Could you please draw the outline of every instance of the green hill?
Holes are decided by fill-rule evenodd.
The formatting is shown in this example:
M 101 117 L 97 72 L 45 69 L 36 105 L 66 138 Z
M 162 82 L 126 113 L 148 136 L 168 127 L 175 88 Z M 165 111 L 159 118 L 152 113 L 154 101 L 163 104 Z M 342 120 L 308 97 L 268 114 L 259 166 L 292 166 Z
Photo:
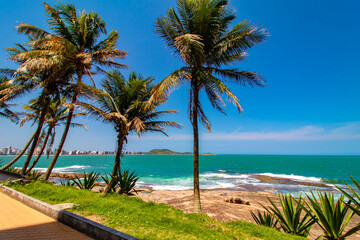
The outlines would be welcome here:
M 183 154 L 189 155 L 193 153 L 188 152 L 181 153 L 179 152 L 175 152 L 171 150 L 167 149 L 154 149 L 144 154 L 149 155 L 185 155 Z
M 191 155 L 194 153 L 190 152 L 175 152 L 171 150 L 167 149 L 154 149 L 146 153 L 143 154 L 148 155 Z M 202 153 L 204 154 L 199 154 L 202 155 L 216 155 L 212 153 Z

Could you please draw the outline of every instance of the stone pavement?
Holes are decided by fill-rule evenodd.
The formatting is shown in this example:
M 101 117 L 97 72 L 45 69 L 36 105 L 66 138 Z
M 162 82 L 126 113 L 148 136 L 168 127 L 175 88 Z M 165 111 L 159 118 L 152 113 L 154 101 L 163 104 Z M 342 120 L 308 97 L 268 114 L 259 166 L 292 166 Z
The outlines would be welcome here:
M 0 240 L 38 240 L 44 239 L 49 240 L 83 240 L 91 239 L 83 234 L 33 209 L 28 207 L 20 202 L 0 192 Z

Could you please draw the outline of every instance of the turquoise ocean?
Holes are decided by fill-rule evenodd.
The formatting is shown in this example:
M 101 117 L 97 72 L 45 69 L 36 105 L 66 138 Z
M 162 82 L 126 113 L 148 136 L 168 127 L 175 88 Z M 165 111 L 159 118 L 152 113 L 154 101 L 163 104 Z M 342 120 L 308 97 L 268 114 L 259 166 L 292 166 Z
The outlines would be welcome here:
M 325 183 L 329 186 L 328 190 L 334 190 L 334 184 L 344 186 L 343 181 L 351 184 L 350 174 L 356 179 L 360 180 L 360 156 L 309 156 L 277 155 L 227 155 L 204 155 L 200 156 L 200 183 L 202 189 L 214 189 L 227 188 L 240 189 L 244 186 L 251 189 L 282 193 L 291 193 L 296 195 L 304 192 L 308 192 L 309 187 L 304 185 L 271 183 L 261 182 L 252 176 L 253 174 L 292 179 L 296 181 Z M 192 188 L 192 155 L 127 155 L 122 158 L 122 169 L 129 169 L 136 172 L 140 177 L 138 185 L 149 186 L 156 190 L 183 190 Z M 94 171 L 102 174 L 111 173 L 114 159 L 114 155 L 86 155 L 82 156 L 61 156 L 58 161 L 53 172 L 89 172 Z M 50 158 L 42 157 L 37 166 L 37 170 L 45 171 L 51 160 L 51 155 Z M 4 163 L 9 161 L 14 157 L 8 156 L 0 156 Z M 26 157 L 24 157 L 14 166 L 21 167 Z

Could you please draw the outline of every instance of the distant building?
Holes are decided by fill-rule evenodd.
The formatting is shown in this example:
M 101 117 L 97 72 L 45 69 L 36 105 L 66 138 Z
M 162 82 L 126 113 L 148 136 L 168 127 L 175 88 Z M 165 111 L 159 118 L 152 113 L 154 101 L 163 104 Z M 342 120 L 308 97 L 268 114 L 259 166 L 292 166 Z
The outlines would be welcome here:
M 64 150 L 60 151 L 60 155 L 113 155 L 116 153 L 113 151 L 98 151 L 92 150 L 94 151 L 88 150 L 71 150 L 68 152 Z M 5 147 L 1 149 L 0 150 L 0 155 L 18 155 L 21 151 L 20 149 L 16 149 L 10 146 L 9 147 Z M 135 151 L 124 151 L 126 152 L 122 152 L 126 155 L 135 155 L 144 154 L 143 152 Z M 57 151 L 56 147 L 54 151 L 48 149 L 41 154 L 43 155 L 48 155 L 46 154 L 52 155 Z M 34 152 L 34 155 L 40 154 L 39 153 L 41 149 L 40 147 L 37 147 Z M 29 149 L 25 150 L 25 155 L 28 155 L 29 151 Z
M 11 147 L 6 147 L 4 148 L 3 149 L 4 155 L 8 155 L 9 153 L 9 148 Z

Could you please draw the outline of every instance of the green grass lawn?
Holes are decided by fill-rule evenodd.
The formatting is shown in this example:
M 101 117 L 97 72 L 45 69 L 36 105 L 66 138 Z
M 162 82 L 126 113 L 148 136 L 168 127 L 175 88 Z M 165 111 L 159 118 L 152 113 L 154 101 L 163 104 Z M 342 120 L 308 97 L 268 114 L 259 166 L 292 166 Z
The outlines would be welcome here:
M 26 185 L 22 184 L 13 184 L 9 186 L 14 189 L 50 204 L 54 204 L 70 202 L 78 205 L 69 211 L 79 213 L 84 216 L 95 215 L 101 220 L 101 223 L 138 238 L 143 239 L 272 239 L 276 240 L 289 239 L 304 239 L 302 238 L 290 235 L 265 227 L 246 222 L 238 221 L 226 223 L 222 223 L 212 219 L 204 214 L 187 214 L 179 210 L 163 204 L 157 204 L 153 202 L 145 202 L 136 197 L 132 197 L 115 194 L 109 194 L 105 196 L 99 193 L 92 192 L 88 190 L 79 190 L 73 187 L 59 186 L 38 181 Z

